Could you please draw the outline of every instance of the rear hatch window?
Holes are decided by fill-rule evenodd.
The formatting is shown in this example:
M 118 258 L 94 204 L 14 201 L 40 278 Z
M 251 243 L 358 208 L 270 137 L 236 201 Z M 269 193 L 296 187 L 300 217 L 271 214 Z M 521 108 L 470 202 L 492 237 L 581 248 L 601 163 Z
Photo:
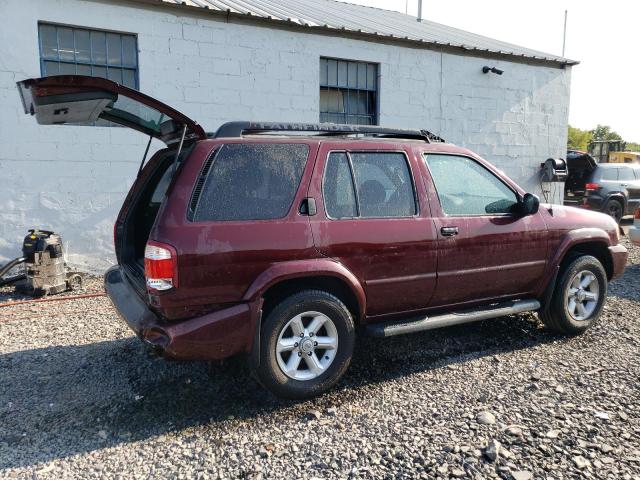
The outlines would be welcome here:
M 214 154 L 213 161 L 205 163 L 205 170 L 202 174 L 204 182 L 201 191 L 198 189 L 193 193 L 199 197 L 192 199 L 193 211 L 190 218 L 194 221 L 235 221 L 276 219 L 285 217 L 290 209 L 304 170 L 309 152 L 309 147 L 305 144 L 224 144 Z

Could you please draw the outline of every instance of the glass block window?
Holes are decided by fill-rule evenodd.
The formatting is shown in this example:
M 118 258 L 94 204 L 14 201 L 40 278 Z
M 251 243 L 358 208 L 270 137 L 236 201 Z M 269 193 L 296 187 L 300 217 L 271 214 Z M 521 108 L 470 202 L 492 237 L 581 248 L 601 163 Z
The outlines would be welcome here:
M 372 125 L 377 125 L 378 69 L 378 64 L 327 58 L 320 58 L 320 121 L 345 124 Z
M 43 76 L 74 74 L 100 77 L 105 78 L 134 89 L 138 89 L 138 67 L 137 40 L 135 35 L 42 23 L 39 23 L 39 34 L 41 72 Z

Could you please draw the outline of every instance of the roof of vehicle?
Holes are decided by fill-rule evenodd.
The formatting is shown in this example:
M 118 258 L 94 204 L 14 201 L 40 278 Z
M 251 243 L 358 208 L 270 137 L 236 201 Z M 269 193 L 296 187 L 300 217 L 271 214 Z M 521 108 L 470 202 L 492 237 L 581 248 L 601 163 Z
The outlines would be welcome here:
M 613 168 L 630 167 L 635 169 L 639 169 L 640 168 L 640 164 L 628 163 L 598 163 L 598 167 L 605 168 Z
M 477 55 L 503 57 L 512 61 L 532 63 L 533 62 L 554 64 L 560 66 L 575 65 L 580 62 L 559 56 L 519 46 L 437 23 L 424 19 L 417 21 L 416 17 L 398 12 L 331 0 L 136 0 L 148 4 L 161 4 L 182 9 L 189 9 L 229 18 L 240 18 L 270 23 L 276 26 L 302 29 L 328 35 L 347 35 L 361 37 L 374 41 L 389 40 L 404 42 L 417 46 L 456 51 L 470 55 Z
M 416 139 L 351 136 L 296 135 L 268 134 L 253 134 L 240 137 L 217 137 L 205 140 L 218 143 L 257 143 L 261 142 L 270 143 L 288 143 L 298 142 L 312 145 L 321 144 L 329 144 L 332 148 L 337 150 L 356 151 L 360 148 L 371 148 L 382 151 L 396 151 L 405 147 L 416 148 L 423 152 L 445 153 L 476 157 L 475 153 L 463 147 L 444 142 L 430 143 Z
M 326 123 L 269 122 L 233 121 L 221 125 L 216 132 L 206 134 L 210 138 L 242 138 L 248 136 L 271 136 L 275 135 L 293 137 L 310 136 L 324 138 L 348 137 L 352 140 L 359 138 L 365 138 L 415 140 L 428 143 L 445 143 L 444 139 L 426 129 L 403 129 L 384 127 L 373 125 L 361 125 Z

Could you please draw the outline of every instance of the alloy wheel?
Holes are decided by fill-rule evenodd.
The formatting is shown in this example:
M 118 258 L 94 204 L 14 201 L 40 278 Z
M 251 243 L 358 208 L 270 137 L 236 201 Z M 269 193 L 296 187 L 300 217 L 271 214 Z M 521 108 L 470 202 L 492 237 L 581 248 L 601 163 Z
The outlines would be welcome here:
M 335 358 L 338 346 L 338 334 L 334 322 L 325 314 L 313 311 L 308 311 L 297 315 L 290 319 L 281 330 L 276 345 L 276 357 L 278 365 L 283 373 L 290 378 L 301 381 L 312 380 L 323 374 L 329 367 Z
M 566 298 L 565 305 L 568 314 L 576 321 L 584 321 L 589 319 L 596 309 L 598 305 L 600 287 L 597 278 L 591 271 L 583 270 L 576 274 L 569 283 L 565 297 Z

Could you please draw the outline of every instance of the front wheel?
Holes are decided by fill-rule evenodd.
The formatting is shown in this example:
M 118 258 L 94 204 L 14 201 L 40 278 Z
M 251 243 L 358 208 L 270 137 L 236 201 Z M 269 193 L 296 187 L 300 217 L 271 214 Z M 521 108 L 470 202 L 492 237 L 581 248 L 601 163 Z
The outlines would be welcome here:
M 606 272 L 598 259 L 589 255 L 582 255 L 572 260 L 562 271 L 549 307 L 541 316 L 546 326 L 554 330 L 570 334 L 576 334 L 584 332 L 596 322 L 602 311 L 608 288 Z
M 324 291 L 310 290 L 295 294 L 285 299 L 269 313 L 261 328 L 260 361 L 254 372 L 260 382 L 277 396 L 292 399 L 304 399 L 319 395 L 327 391 L 343 376 L 351 361 L 355 339 L 355 331 L 352 317 L 346 306 L 336 297 Z

